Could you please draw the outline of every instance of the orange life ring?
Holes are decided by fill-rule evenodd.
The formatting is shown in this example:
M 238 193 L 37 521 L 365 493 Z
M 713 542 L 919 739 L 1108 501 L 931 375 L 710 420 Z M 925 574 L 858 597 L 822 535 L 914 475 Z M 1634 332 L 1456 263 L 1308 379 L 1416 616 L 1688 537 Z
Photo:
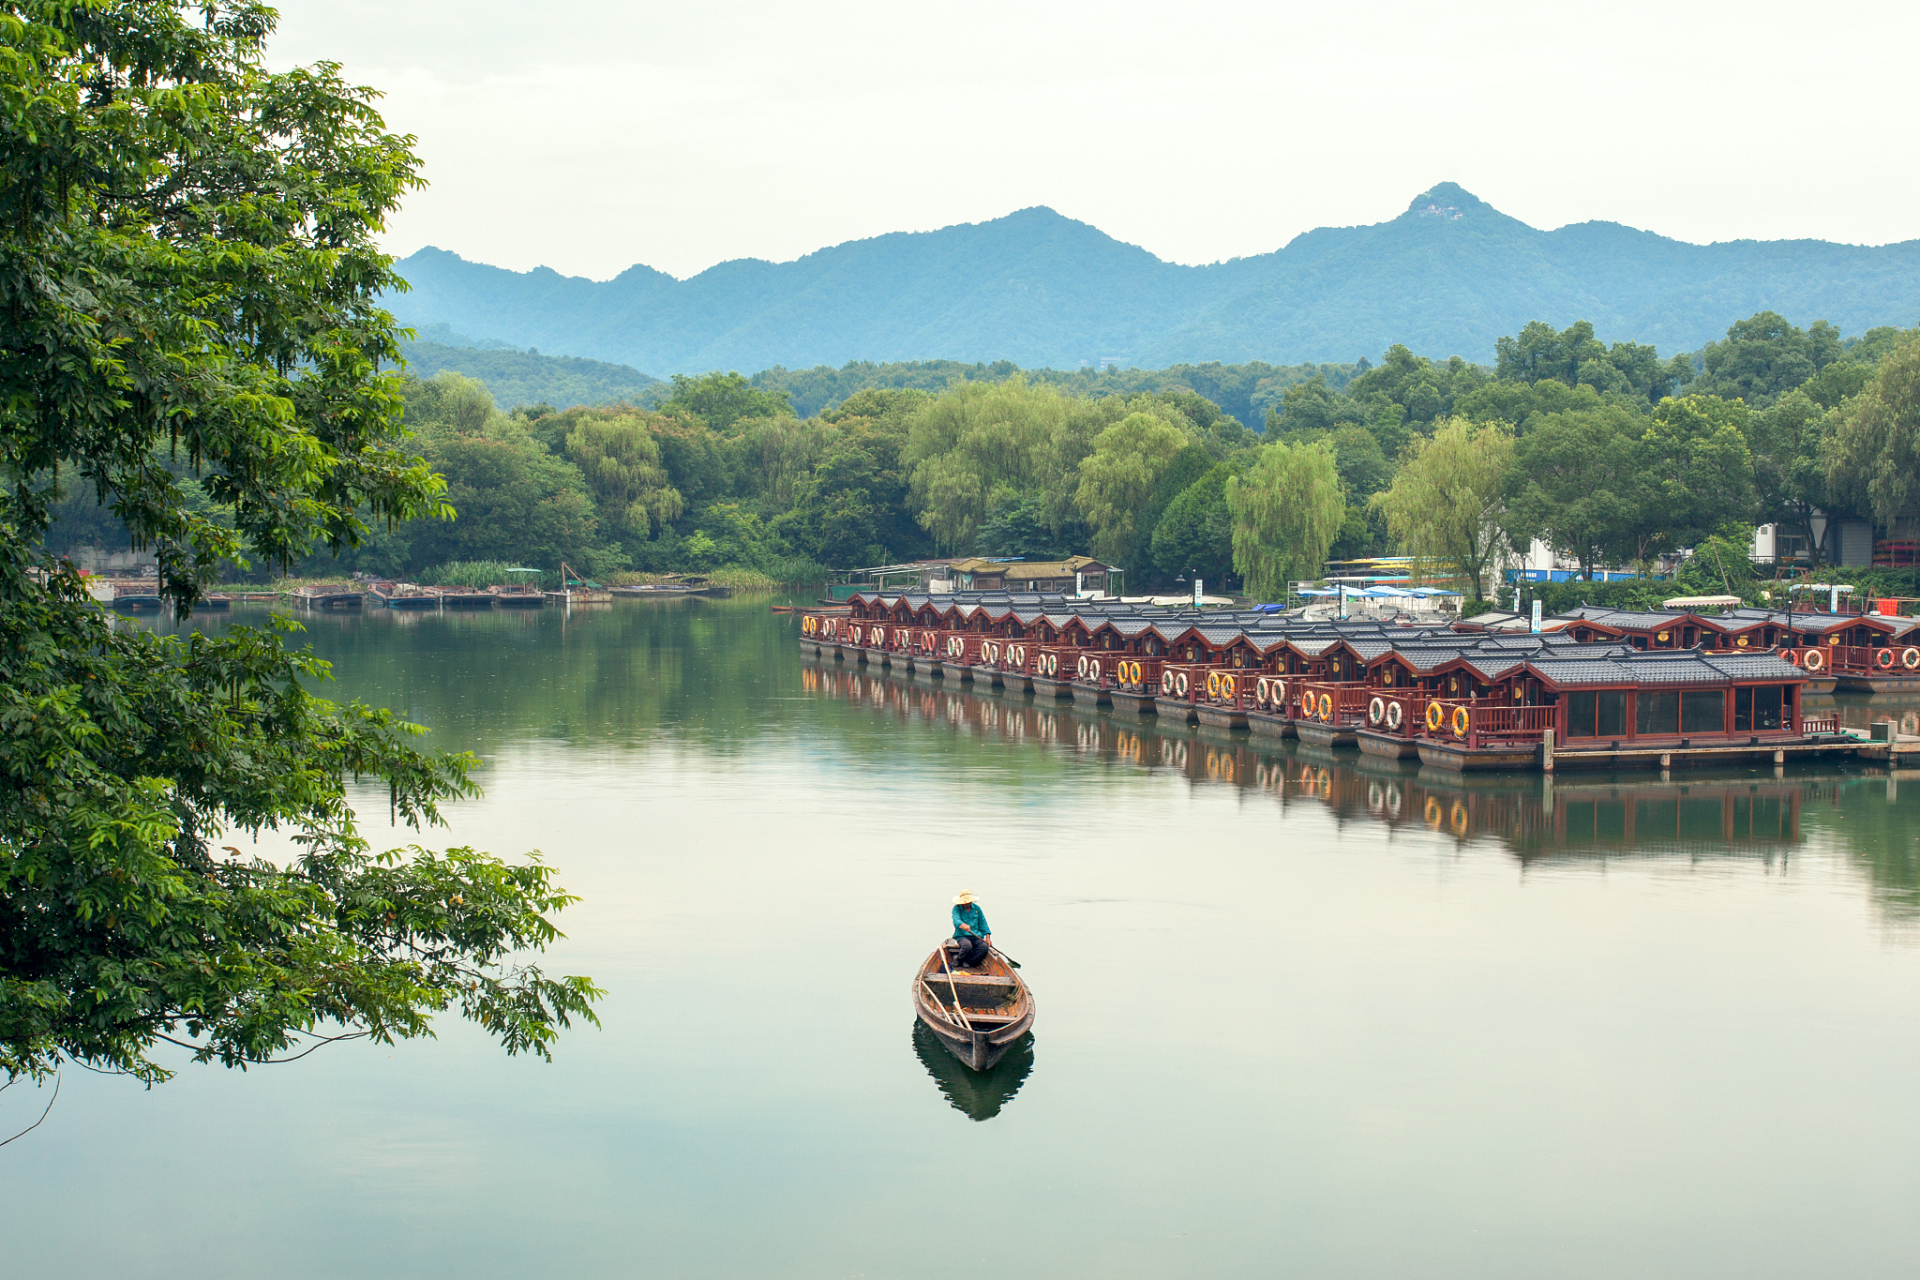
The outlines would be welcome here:
M 1874 658 L 1875 666 L 1882 670 L 1890 670 L 1894 665 L 1894 654 L 1890 648 L 1882 648 L 1876 651 Z
M 1425 713 L 1425 724 L 1429 732 L 1439 732 L 1445 723 L 1446 715 L 1444 705 L 1438 702 L 1430 702 Z
M 1324 722 L 1330 722 L 1332 717 L 1333 702 L 1330 694 L 1323 692 L 1319 695 L 1317 708 L 1318 718 Z
M 1457 738 L 1464 738 L 1468 735 L 1471 719 L 1468 708 L 1464 705 L 1457 705 L 1453 710 L 1451 725 L 1452 731 Z

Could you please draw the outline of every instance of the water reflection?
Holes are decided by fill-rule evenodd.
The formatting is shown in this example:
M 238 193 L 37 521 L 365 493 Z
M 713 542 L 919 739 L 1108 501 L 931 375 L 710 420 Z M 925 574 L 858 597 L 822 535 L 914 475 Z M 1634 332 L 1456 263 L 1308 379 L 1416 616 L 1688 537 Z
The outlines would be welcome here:
M 916 1018 L 913 1023 L 912 1037 L 914 1052 L 951 1106 L 977 1122 L 993 1118 L 1015 1097 L 1031 1072 L 1034 1061 L 1034 1036 L 1031 1031 L 1012 1044 L 998 1063 L 985 1072 L 972 1071 L 959 1062 L 930 1030 Z
M 987 690 L 984 686 L 930 684 L 827 660 L 806 662 L 800 676 L 803 691 L 981 742 L 1029 743 L 1115 767 L 1178 775 L 1196 787 L 1229 787 L 1284 807 L 1304 803 L 1320 805 L 1342 822 L 1364 822 L 1440 835 L 1462 845 L 1493 840 L 1522 865 L 1598 866 L 1616 858 L 1749 861 L 1770 873 L 1811 838 L 1832 838 L 1868 877 L 1880 906 L 1897 918 L 1920 920 L 1920 774 L 1900 793 L 1901 772 L 1855 762 L 1660 773 L 1464 775 L 1405 762 L 1215 730 L 1189 728 Z M 1900 700 L 1882 696 L 1849 708 L 1847 716 L 1860 722 L 1920 715 Z

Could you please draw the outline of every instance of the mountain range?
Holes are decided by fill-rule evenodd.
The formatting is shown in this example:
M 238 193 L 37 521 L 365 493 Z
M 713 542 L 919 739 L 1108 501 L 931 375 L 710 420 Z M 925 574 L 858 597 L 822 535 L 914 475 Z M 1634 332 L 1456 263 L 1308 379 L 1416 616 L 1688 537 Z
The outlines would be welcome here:
M 1536 318 L 1560 327 L 1585 318 L 1607 339 L 1653 343 L 1664 353 L 1697 349 L 1755 310 L 1771 309 L 1802 325 L 1825 318 L 1847 332 L 1920 322 L 1920 240 L 1868 248 L 1814 240 L 1689 243 L 1598 220 L 1542 231 L 1500 212 L 1453 183 L 1441 183 L 1387 222 L 1306 232 L 1275 252 L 1198 267 L 1171 263 L 1041 206 L 994 220 L 848 242 L 782 264 L 750 259 L 724 262 L 683 281 L 640 264 L 602 283 L 541 268 L 523 273 L 466 261 L 450 251 L 424 247 L 399 265 L 412 290 L 387 299 L 402 323 L 482 335 L 490 342 L 629 365 L 654 375 L 940 358 L 1062 368 L 1111 362 L 1151 369 L 1182 362 L 1347 362 L 1402 342 L 1422 355 L 1490 361 L 1496 340 Z

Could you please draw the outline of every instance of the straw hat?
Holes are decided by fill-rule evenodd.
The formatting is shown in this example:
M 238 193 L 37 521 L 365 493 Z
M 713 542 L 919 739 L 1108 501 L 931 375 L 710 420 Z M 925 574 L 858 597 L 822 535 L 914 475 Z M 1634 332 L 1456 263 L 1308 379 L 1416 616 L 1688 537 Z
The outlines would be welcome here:
M 974 899 L 974 895 L 969 891 L 963 891 L 958 894 L 954 900 L 954 905 L 968 905 L 972 903 Z

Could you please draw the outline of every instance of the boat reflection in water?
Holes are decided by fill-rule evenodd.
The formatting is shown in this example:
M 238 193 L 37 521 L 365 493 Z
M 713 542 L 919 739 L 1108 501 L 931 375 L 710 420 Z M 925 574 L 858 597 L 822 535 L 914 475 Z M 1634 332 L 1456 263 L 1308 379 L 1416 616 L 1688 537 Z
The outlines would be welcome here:
M 1034 1059 L 1034 1035 L 1029 1032 L 1013 1043 L 993 1067 L 985 1071 L 971 1071 L 950 1054 L 935 1035 L 916 1018 L 912 1034 L 914 1052 L 949 1103 L 974 1121 L 983 1121 L 993 1118 L 1014 1098 L 1032 1070 Z
M 1070 705 L 943 689 L 824 664 L 803 669 L 803 689 L 974 738 L 1031 744 L 1150 771 L 1181 775 L 1198 787 L 1218 786 L 1266 796 L 1284 808 L 1303 803 L 1329 809 L 1338 820 L 1427 830 L 1463 842 L 1493 838 L 1523 862 L 1617 856 L 1751 857 L 1769 863 L 1801 844 L 1804 807 L 1847 775 L 1830 769 L 1797 767 L 1790 778 L 1780 769 L 1691 770 L 1676 780 L 1651 771 L 1557 778 L 1528 774 L 1472 775 L 1302 744 L 1285 744 L 1212 729 L 1163 728 Z

